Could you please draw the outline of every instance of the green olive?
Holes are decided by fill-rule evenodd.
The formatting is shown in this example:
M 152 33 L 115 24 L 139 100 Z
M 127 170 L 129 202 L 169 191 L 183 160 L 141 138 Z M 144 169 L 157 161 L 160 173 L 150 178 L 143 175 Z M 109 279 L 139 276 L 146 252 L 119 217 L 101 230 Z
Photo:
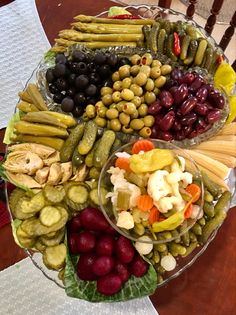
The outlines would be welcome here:
M 133 91 L 132 91 L 128 89 L 124 89 L 121 91 L 121 95 L 122 99 L 127 100 L 125 101 L 130 101 L 134 98 L 134 94 Z
M 146 115 L 148 116 L 144 116 L 143 119 L 144 125 L 147 127 L 152 127 L 155 121 L 155 118 L 151 115 Z
M 108 106 L 112 104 L 113 102 L 112 95 L 111 94 L 107 94 L 103 96 L 102 99 L 102 103 L 106 106 Z
M 138 109 L 139 116 L 143 117 L 147 115 L 148 111 L 148 107 L 146 103 L 145 105 L 144 103 L 140 105 Z
M 135 96 L 132 101 L 132 104 L 133 102 L 137 109 L 141 104 L 141 98 L 139 96 Z
M 134 84 L 131 84 L 130 88 L 131 92 L 132 90 L 135 96 L 141 96 L 143 94 L 143 90 L 139 85 L 132 83 Z
M 98 101 L 95 105 L 95 109 L 98 114 L 98 112 L 102 107 L 106 107 L 105 106 L 102 101 Z
M 121 129 L 123 133 L 129 134 L 133 134 L 134 130 L 128 126 L 122 126 L 122 129 Z
M 113 90 L 112 88 L 108 87 L 102 87 L 100 91 L 101 96 L 103 96 L 107 94 L 112 94 Z
M 133 114 L 133 112 L 134 114 L 136 110 L 136 106 L 132 103 L 130 102 L 126 102 L 128 103 L 124 104 L 123 108 L 123 112 L 129 115 Z
M 144 122 L 140 119 L 136 119 L 138 118 L 131 120 L 130 125 L 131 128 L 135 130 L 139 130 L 143 128 L 144 126 Z
M 131 120 L 132 119 L 135 119 L 139 117 L 139 114 L 137 108 L 136 111 L 130 115 Z
M 147 80 L 147 84 L 146 82 L 145 87 L 146 91 L 150 91 L 149 92 L 153 91 L 154 87 L 155 87 L 154 82 L 151 78 L 148 78 Z
M 132 76 L 136 76 L 139 72 L 140 70 L 140 66 L 139 65 L 135 65 L 131 67 L 130 72 Z
M 154 83 L 155 83 L 155 87 L 160 88 L 165 84 L 167 79 L 166 78 L 165 76 L 161 76 L 157 78 Z
M 152 79 L 156 79 L 156 78 L 160 77 L 161 73 L 161 68 L 157 66 L 156 67 L 152 67 L 150 72 L 150 76 Z
M 131 84 L 132 84 L 132 80 L 131 77 L 126 77 L 128 78 L 123 79 L 122 83 L 122 87 L 123 89 L 128 88 L 126 89 L 130 88 Z
M 120 101 L 122 100 L 120 91 L 115 91 L 114 93 L 113 91 L 112 98 L 115 103 L 121 102 Z
M 127 126 L 129 124 L 130 120 L 130 116 L 127 114 L 123 112 L 121 114 L 120 112 L 119 119 L 122 125 Z
M 88 117 L 90 118 L 94 118 L 96 115 L 96 113 L 95 106 L 90 104 L 88 106 L 87 104 L 85 111 Z
M 96 126 L 104 128 L 106 126 L 107 122 L 108 121 L 104 118 L 97 116 L 96 116 L 94 120 L 94 122 L 98 125 Z
M 116 104 L 116 107 L 120 113 L 121 112 L 123 111 L 124 104 L 126 104 L 126 101 L 120 101 L 120 102 Z
M 162 66 L 162 64 L 159 60 L 155 59 L 152 61 L 151 67 L 157 67 L 155 66 L 160 67 Z
M 109 107 L 109 109 L 117 109 L 116 103 L 112 103 Z
M 143 94 L 140 98 L 141 100 L 141 104 L 145 103 L 144 95 Z
M 166 75 L 170 73 L 172 71 L 172 67 L 170 65 L 164 64 L 166 65 L 161 66 L 161 73 L 162 75 Z
M 148 104 L 152 104 L 156 99 L 156 94 L 155 96 L 154 92 L 149 92 L 147 91 L 144 96 L 145 100 L 145 103 Z
M 85 111 L 82 116 L 83 121 L 87 122 L 88 120 L 89 122 L 89 117 L 87 115 Z
M 153 60 L 153 58 L 151 54 L 149 53 L 145 53 L 142 57 L 141 62 L 143 65 L 147 65 L 148 66 L 152 64 Z
M 120 131 L 121 127 L 121 123 L 120 123 L 119 119 L 114 119 L 110 120 L 110 129 L 114 130 L 115 131 Z
M 130 68 L 132 68 L 128 65 L 124 65 L 120 67 L 118 71 L 119 71 L 120 80 L 121 79 L 123 79 L 130 76 Z
M 115 71 L 112 75 L 112 81 L 115 82 L 120 80 L 119 72 L 117 71 Z
M 160 93 L 160 89 L 156 87 L 155 86 L 153 91 L 156 96 Z
M 146 84 L 147 80 L 147 78 L 148 78 L 146 73 L 142 72 L 139 72 L 135 78 L 134 79 L 134 83 L 140 86 L 144 86 Z
M 141 61 L 141 56 L 137 54 L 135 54 L 131 56 L 130 59 L 131 63 L 134 65 L 139 65 Z
M 139 131 L 139 135 L 144 138 L 149 138 L 151 135 L 151 129 L 150 128 L 145 126 L 146 127 L 144 127 Z
M 110 107 L 106 112 L 106 117 L 111 120 L 112 119 L 114 119 L 118 117 L 119 113 L 117 109 L 113 108 L 110 109 Z
M 122 89 L 122 81 L 116 81 L 115 83 L 114 81 L 113 88 L 113 89 L 117 91 L 121 91 Z
M 150 72 L 151 70 L 150 66 L 146 65 L 142 65 L 140 68 L 140 72 L 142 72 L 146 74 L 148 78 L 150 76 Z
M 104 118 L 106 117 L 106 114 L 107 108 L 104 106 L 100 108 L 97 112 L 98 116 Z

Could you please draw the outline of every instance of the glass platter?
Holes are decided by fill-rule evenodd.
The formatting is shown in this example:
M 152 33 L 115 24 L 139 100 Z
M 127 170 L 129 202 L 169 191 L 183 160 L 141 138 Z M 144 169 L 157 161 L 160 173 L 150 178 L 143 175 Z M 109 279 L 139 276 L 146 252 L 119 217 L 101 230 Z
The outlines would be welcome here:
M 142 17 L 140 18 L 160 17 L 169 19 L 172 21 L 182 20 L 183 21 L 187 21 L 200 29 L 200 30 L 208 39 L 214 47 L 218 47 L 220 49 L 213 38 L 207 35 L 204 29 L 191 20 L 187 20 L 185 15 L 182 14 L 171 9 L 164 9 L 157 6 L 140 5 L 138 6 L 131 6 L 123 7 L 133 14 Z M 163 286 L 171 280 L 177 277 L 194 263 L 204 252 L 215 237 L 220 226 L 211 234 L 211 235 L 205 244 L 196 248 L 191 254 L 184 258 L 177 258 L 177 265 L 175 269 L 170 272 L 166 272 L 163 276 L 163 281 L 159 283 L 157 287 Z M 58 272 L 47 269 L 43 263 L 41 253 L 34 252 L 30 250 L 26 249 L 24 250 L 31 259 L 33 264 L 50 280 L 63 289 L 64 287 L 63 283 L 59 280 L 57 276 Z M 26 85 L 30 82 L 40 81 L 43 73 L 45 72 L 45 69 L 52 65 L 50 62 L 41 61 L 38 66 L 33 72 Z M 200 142 L 205 140 L 210 137 L 219 129 L 223 126 L 228 113 L 225 113 L 226 117 L 223 117 L 221 125 L 214 129 L 210 134 L 205 136 L 201 135 L 202 137 L 198 139 L 191 139 L 192 143 L 181 144 L 176 141 L 175 144 L 181 146 L 189 146 Z M 58 110 L 51 102 L 50 96 L 46 93 L 45 86 L 43 90 L 45 99 L 47 103 L 51 109 Z M 7 185 L 5 185 L 6 198 L 9 212 L 11 216 L 11 221 L 13 218 L 9 207 L 8 200 L 8 194 Z M 107 11 L 98 14 L 99 17 L 103 17 L 107 16 Z M 235 188 L 234 183 L 230 183 L 230 188 L 232 192 Z M 230 205 L 228 204 L 224 211 L 228 211 Z M 224 57 L 227 62 L 227 58 L 224 55 Z

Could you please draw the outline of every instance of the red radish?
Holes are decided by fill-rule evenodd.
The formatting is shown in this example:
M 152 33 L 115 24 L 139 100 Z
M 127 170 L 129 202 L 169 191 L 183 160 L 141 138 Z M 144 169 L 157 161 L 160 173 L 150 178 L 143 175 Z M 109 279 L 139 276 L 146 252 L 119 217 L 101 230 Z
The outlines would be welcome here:
M 144 261 L 142 257 L 138 255 L 137 254 L 131 263 L 130 268 L 131 275 L 132 274 L 137 277 L 142 277 L 147 272 L 148 268 L 148 263 L 145 261 Z
M 103 235 L 105 236 L 101 236 L 97 242 L 96 247 L 96 253 L 99 255 L 104 255 L 111 256 L 113 252 L 114 248 L 114 237 L 110 235 Z
M 120 236 L 116 243 L 116 253 L 119 259 L 122 263 L 130 263 L 132 260 L 134 256 L 135 251 L 131 241 L 123 236 Z
M 110 273 L 114 266 L 114 259 L 110 256 L 99 256 L 101 257 L 97 257 L 94 262 L 92 268 L 93 273 L 98 276 L 103 276 L 109 273 Z
M 105 231 L 108 227 L 109 225 L 101 211 L 96 208 L 86 208 L 80 213 L 80 217 L 82 224 L 82 226 L 87 229 L 96 231 L 99 230 Z
M 102 294 L 109 296 L 114 294 L 121 290 L 122 284 L 122 282 L 119 276 L 115 274 L 111 273 L 113 274 L 109 274 L 102 277 L 97 280 L 97 291 Z
M 77 245 L 78 243 L 78 236 L 80 236 L 76 233 L 68 233 L 68 245 L 70 253 L 74 255 L 79 253 Z
M 70 221 L 68 221 L 67 225 L 69 233 L 70 232 L 79 232 L 81 230 L 82 226 L 80 218 L 80 215 L 78 215 L 74 216 Z
M 95 247 L 96 240 L 95 235 L 88 231 L 83 231 L 78 235 L 77 242 L 78 253 L 83 253 L 88 252 L 94 249 Z
M 122 282 L 123 283 L 127 281 L 129 279 L 130 275 L 130 274 L 126 265 L 118 261 L 115 265 L 114 270 L 119 276 L 121 278 Z
M 92 271 L 92 267 L 94 262 L 96 258 L 95 254 L 91 253 L 85 253 L 87 254 L 82 254 L 79 259 L 77 266 L 77 273 L 78 277 L 82 280 L 85 280 L 92 281 L 97 279 L 97 277 Z

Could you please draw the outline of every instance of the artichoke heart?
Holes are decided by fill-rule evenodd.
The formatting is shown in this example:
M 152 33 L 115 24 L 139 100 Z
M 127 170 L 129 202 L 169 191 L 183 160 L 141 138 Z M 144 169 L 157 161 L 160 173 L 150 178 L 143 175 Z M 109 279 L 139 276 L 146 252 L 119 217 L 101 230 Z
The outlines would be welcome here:
M 52 155 L 54 154 L 56 150 L 52 148 L 41 144 L 31 143 L 23 143 L 19 144 L 13 145 L 10 147 L 10 151 L 28 151 L 37 154 L 42 160 L 47 159 Z
M 10 153 L 9 154 L 4 164 L 4 168 L 8 171 L 15 173 L 22 173 L 26 174 L 31 175 L 35 174 L 37 170 L 42 168 L 43 166 L 43 161 L 37 154 L 27 151 L 14 151 Z
M 23 186 L 29 188 L 29 189 L 34 188 L 41 188 L 41 185 L 37 182 L 30 176 L 25 174 L 17 174 L 7 171 L 5 173 L 7 177 L 10 182 L 17 186 Z
M 61 163 L 61 165 L 62 177 L 60 182 L 61 184 L 69 180 L 72 174 L 72 163 L 70 160 L 69 162 Z

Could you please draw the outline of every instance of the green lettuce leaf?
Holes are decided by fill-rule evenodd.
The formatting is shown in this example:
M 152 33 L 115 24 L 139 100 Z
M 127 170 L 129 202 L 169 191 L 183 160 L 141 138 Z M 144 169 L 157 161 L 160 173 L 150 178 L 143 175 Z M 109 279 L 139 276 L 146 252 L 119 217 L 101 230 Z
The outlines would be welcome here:
M 8 123 L 5 133 L 4 137 L 3 142 L 4 143 L 8 145 L 11 144 L 11 138 L 13 137 L 14 133 L 14 123 L 20 120 L 20 114 L 17 110 L 16 114 L 15 112 L 12 117 Z
M 48 50 L 50 51 L 48 51 L 45 53 L 43 58 L 45 63 L 50 63 L 54 64 L 55 63 L 55 59 L 56 53 L 52 51 Z
M 112 8 L 111 6 L 108 12 L 108 17 L 110 17 L 115 16 L 128 14 L 130 15 L 132 14 L 125 9 L 121 7 L 116 6 L 112 6 Z
M 68 296 L 85 300 L 92 302 L 113 302 L 124 301 L 141 297 L 153 294 L 155 292 L 157 285 L 157 274 L 153 266 L 151 264 L 148 271 L 143 277 L 139 278 L 132 276 L 130 278 L 124 285 L 122 289 L 117 293 L 111 296 L 106 296 L 101 294 L 97 292 L 96 287 L 96 281 L 83 281 L 78 278 L 76 274 L 75 269 L 79 257 L 72 255 L 70 257 L 68 250 L 67 251 L 66 264 L 64 281 L 65 283 L 65 291 Z

